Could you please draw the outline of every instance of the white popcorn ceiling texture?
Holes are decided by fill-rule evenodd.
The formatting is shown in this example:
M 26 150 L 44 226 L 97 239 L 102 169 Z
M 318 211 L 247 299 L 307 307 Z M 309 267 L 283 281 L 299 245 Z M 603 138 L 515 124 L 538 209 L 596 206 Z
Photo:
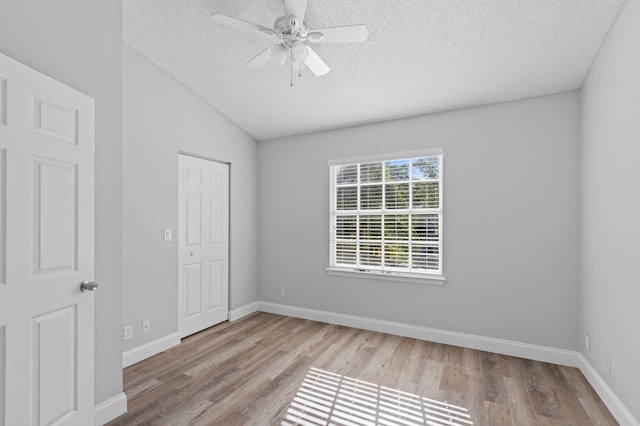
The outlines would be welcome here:
M 394 119 L 572 90 L 580 87 L 624 0 L 438 0 L 431 1 L 389 0 L 310 0 L 305 20 L 311 28 L 366 24 L 370 38 L 364 43 L 342 43 L 313 45 L 314 49 L 332 69 L 326 76 L 316 77 L 303 66 L 301 79 L 294 70 L 294 86 L 290 87 L 289 61 L 282 68 L 272 63 L 260 68 L 247 68 L 246 63 L 275 42 L 273 38 L 215 24 L 210 17 L 215 12 L 271 27 L 284 10 L 282 0 L 123 0 L 123 40 L 205 100 L 256 139 L 263 140 Z

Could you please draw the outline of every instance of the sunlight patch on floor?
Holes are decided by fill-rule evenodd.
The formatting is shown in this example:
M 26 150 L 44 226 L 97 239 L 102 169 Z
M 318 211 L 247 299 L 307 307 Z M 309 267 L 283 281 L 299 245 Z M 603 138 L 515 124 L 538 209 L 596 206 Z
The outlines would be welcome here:
M 421 426 L 425 425 L 438 426 L 464 426 L 473 425 L 467 409 L 450 404 L 393 389 L 312 367 L 309 371 L 288 409 L 280 426 L 316 426 L 320 425 L 367 426 Z

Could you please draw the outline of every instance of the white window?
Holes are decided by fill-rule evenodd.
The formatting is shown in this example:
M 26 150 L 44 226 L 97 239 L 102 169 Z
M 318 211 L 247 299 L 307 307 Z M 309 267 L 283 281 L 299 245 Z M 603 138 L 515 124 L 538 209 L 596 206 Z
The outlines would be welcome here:
M 434 150 L 335 160 L 330 160 L 330 260 L 329 273 L 347 275 L 366 273 L 375 278 L 389 277 L 423 281 L 441 284 L 444 280 L 442 273 L 442 180 L 443 151 Z

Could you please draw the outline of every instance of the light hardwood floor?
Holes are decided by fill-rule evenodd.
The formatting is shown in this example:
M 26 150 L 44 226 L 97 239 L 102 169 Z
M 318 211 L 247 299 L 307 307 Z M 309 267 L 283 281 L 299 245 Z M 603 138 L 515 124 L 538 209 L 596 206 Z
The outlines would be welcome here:
M 128 400 L 128 412 L 108 425 L 224 425 L 367 424 L 412 425 L 617 425 L 615 420 L 578 369 L 380 333 L 264 313 L 257 313 L 232 323 L 224 323 L 184 339 L 180 345 L 125 369 L 124 385 Z M 330 423 L 314 422 L 323 417 L 332 419 Z

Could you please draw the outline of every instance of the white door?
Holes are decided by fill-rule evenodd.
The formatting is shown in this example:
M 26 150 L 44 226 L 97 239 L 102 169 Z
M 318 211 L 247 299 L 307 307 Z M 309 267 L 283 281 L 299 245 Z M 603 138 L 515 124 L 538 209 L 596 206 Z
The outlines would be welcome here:
M 5 56 L 0 55 L 0 425 L 92 425 L 94 404 L 94 364 L 94 302 L 92 291 L 80 292 L 80 282 L 94 280 L 94 103 L 92 99 Z
M 180 335 L 184 337 L 224 321 L 228 319 L 229 255 L 229 165 L 181 154 L 179 158 L 179 302 Z

